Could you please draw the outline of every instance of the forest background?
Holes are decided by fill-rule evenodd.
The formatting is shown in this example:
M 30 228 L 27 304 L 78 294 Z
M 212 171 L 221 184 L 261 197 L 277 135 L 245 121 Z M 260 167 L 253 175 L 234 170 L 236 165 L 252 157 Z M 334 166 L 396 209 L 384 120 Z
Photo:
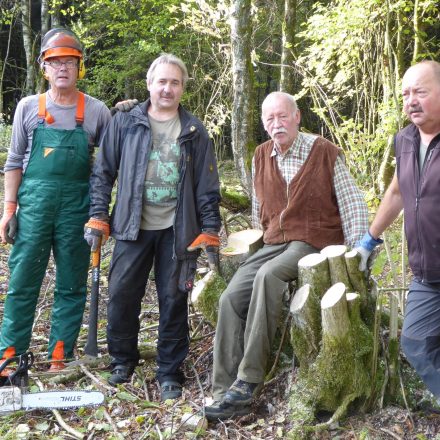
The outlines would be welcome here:
M 261 102 L 270 91 L 283 90 L 296 96 L 302 116 L 301 129 L 325 136 L 343 149 L 348 167 L 364 192 L 372 215 L 394 171 L 392 142 L 394 134 L 407 123 L 403 114 L 400 89 L 403 72 L 412 64 L 423 59 L 440 59 L 440 14 L 437 0 L 252 0 L 110 0 L 76 1 L 46 0 L 0 0 L 0 168 L 6 156 L 15 108 L 21 98 L 47 89 L 37 63 L 42 35 L 52 27 L 67 26 L 78 34 L 85 46 L 86 77 L 79 82 L 80 89 L 111 106 L 125 98 L 146 99 L 145 73 L 152 60 L 162 52 L 175 53 L 186 62 L 191 76 L 182 103 L 203 121 L 213 141 L 224 187 L 232 182 L 239 193 L 250 194 L 250 164 L 255 146 L 267 139 L 260 120 Z M 381 284 L 406 284 L 406 260 L 402 258 L 400 228 L 389 239 L 389 251 L 378 257 L 375 270 Z

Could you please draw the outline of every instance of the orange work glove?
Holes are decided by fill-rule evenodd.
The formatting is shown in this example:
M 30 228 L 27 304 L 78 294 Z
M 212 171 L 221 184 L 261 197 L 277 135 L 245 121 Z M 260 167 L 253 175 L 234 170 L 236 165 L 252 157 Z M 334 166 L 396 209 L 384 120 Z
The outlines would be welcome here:
M 8 243 L 13 244 L 16 233 L 17 227 L 17 220 L 16 216 L 17 202 L 5 201 L 3 215 L 0 221 L 0 237 L 2 243 Z
M 108 221 L 92 217 L 85 225 L 84 230 L 84 237 L 87 242 L 91 248 L 91 251 L 94 252 L 97 250 L 99 245 L 103 245 L 107 240 L 110 234 L 110 227 Z
M 220 241 L 217 233 L 213 232 L 204 232 L 199 234 L 193 242 L 187 248 L 188 251 L 193 251 L 199 249 L 203 249 L 206 253 L 208 260 L 209 265 L 211 270 L 219 270 L 219 251 Z

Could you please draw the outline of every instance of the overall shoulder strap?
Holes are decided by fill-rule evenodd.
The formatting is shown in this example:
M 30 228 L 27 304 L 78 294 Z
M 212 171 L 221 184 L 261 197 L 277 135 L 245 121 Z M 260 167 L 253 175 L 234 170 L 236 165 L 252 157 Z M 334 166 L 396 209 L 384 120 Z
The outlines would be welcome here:
M 81 126 L 84 122 L 85 101 L 85 97 L 84 93 L 80 92 L 78 92 L 78 97 L 76 113 L 75 120 L 76 118 L 77 125 Z
M 45 120 L 47 124 L 51 124 L 55 121 L 51 114 L 47 111 L 46 106 L 46 93 L 44 93 L 39 95 L 38 110 L 38 123 L 43 124 Z

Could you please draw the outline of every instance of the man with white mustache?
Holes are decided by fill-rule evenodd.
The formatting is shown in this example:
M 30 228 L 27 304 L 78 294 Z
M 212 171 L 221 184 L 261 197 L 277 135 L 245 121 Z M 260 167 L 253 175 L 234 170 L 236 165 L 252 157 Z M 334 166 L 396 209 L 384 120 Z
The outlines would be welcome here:
M 252 214 L 253 226 L 264 230 L 264 246 L 249 258 L 238 270 L 220 299 L 217 327 L 214 346 L 213 389 L 213 404 L 204 408 L 208 420 L 224 419 L 250 413 L 252 401 L 263 383 L 271 347 L 284 301 L 288 295 L 288 283 L 297 277 L 298 261 L 307 254 L 317 252 L 325 246 L 344 243 L 352 247 L 360 238 L 368 223 L 368 211 L 362 195 L 344 164 L 340 149 L 325 139 L 315 135 L 299 132 L 300 114 L 294 97 L 284 92 L 275 92 L 268 95 L 262 105 L 262 122 L 271 139 L 258 147 L 255 152 L 252 169 L 253 181 Z
M 410 67 L 404 75 L 402 82 L 403 108 L 411 123 L 396 134 L 395 141 L 396 171 L 392 181 L 384 196 L 373 221 L 357 248 L 363 257 L 362 265 L 364 269 L 369 256 L 374 248 L 382 242 L 379 238 L 383 232 L 397 217 L 403 208 L 409 261 L 414 277 L 409 289 L 401 338 L 401 345 L 406 357 L 440 404 L 440 221 L 440 63 L 433 61 L 424 61 Z

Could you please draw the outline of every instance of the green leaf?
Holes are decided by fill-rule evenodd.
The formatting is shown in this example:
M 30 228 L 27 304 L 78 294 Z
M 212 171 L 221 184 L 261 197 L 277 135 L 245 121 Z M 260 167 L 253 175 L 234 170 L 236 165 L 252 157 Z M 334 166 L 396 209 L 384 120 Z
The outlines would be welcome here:
M 139 400 L 139 398 L 127 392 L 123 391 L 116 393 L 116 395 L 119 399 L 124 401 L 135 402 Z

